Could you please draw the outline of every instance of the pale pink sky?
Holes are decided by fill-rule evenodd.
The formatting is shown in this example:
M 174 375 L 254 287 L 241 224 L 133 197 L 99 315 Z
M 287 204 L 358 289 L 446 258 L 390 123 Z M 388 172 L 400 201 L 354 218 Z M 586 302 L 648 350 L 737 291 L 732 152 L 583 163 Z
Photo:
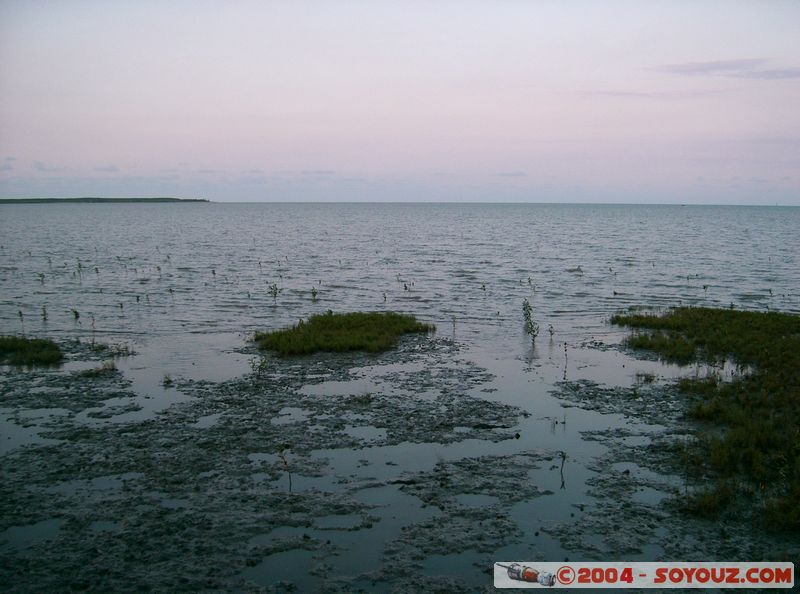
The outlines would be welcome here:
M 215 200 L 406 200 L 639 202 L 800 204 L 800 1 L 581 1 L 539 2 L 528 0 L 257 2 L 15 2 L 0 3 L 0 197 L 105 195 L 205 197 Z

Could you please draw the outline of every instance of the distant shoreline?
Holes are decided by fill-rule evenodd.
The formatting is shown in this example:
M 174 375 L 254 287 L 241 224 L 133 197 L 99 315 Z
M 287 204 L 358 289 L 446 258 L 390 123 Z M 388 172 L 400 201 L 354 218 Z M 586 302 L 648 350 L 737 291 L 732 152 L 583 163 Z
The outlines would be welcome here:
M 81 203 L 172 203 L 189 202 L 193 203 L 202 202 L 210 202 L 206 199 L 183 199 L 166 197 L 144 198 L 113 198 L 91 197 L 81 197 L 77 198 L 36 198 L 14 199 L 0 199 L 0 204 L 26 204 Z

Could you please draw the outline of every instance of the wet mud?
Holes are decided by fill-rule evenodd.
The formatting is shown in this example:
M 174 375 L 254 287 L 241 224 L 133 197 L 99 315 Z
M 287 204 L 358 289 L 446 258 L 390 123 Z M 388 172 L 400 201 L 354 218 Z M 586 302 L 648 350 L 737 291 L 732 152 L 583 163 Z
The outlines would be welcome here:
M 438 522 L 443 514 L 455 526 L 462 551 L 479 544 L 487 552 L 504 540 L 507 518 L 487 531 L 481 523 L 504 514 L 497 504 L 539 494 L 535 488 L 521 491 L 509 484 L 489 485 L 483 461 L 440 464 L 433 471 L 395 476 L 406 447 L 415 444 L 445 444 L 468 440 L 502 441 L 516 438 L 512 429 L 526 413 L 518 408 L 476 398 L 465 393 L 491 378 L 484 368 L 458 359 L 458 348 L 444 339 L 423 345 L 407 340 L 399 351 L 378 358 L 355 355 L 312 358 L 300 363 L 272 358 L 246 376 L 219 383 L 178 378 L 167 390 L 179 391 L 187 398 L 138 422 L 125 422 L 125 414 L 140 407 L 122 372 L 92 376 L 76 371 L 7 369 L 3 372 L 2 402 L 6 423 L 35 429 L 35 438 L 3 456 L 0 536 L 1 582 L 3 591 L 52 591 L 64 588 L 99 590 L 273 588 L 289 587 L 258 566 L 278 554 L 314 552 L 309 575 L 316 587 L 351 590 L 352 581 L 323 580 L 326 566 L 353 554 L 352 533 L 379 529 L 388 545 L 385 555 L 352 570 L 352 578 L 385 582 L 413 572 L 417 556 L 428 551 L 450 551 L 454 545 Z M 329 383 L 350 387 L 367 365 L 373 371 L 369 382 L 382 389 L 372 392 L 344 390 L 340 394 L 314 395 L 314 387 Z M 337 473 L 329 461 L 342 451 L 351 452 L 358 460 L 350 474 Z M 395 526 L 381 515 L 398 515 L 397 497 L 411 505 L 408 523 Z M 493 507 L 459 502 L 452 497 L 462 493 L 499 498 Z M 453 486 L 447 503 L 436 500 L 440 479 Z M 514 464 L 524 469 L 534 468 L 534 457 L 516 457 Z M 511 461 L 501 460 L 496 468 L 504 469 Z M 398 570 L 386 573 L 386 560 Z M 407 550 L 420 551 L 406 559 Z M 389 458 L 376 460 L 376 451 Z
M 673 370 L 663 369 L 663 375 L 636 372 L 627 386 L 588 379 L 597 365 L 633 364 L 626 354 L 604 344 L 596 353 L 590 344 L 571 354 L 579 377 L 564 381 L 560 361 L 537 360 L 535 385 L 550 386 L 550 392 L 527 398 L 527 384 L 506 384 L 505 368 L 474 357 L 464 346 L 447 338 L 408 338 L 395 351 L 378 355 L 342 354 L 283 359 L 258 354 L 248 343 L 233 354 L 249 360 L 250 372 L 215 381 L 186 373 L 143 390 L 136 380 L 137 356 L 118 360 L 120 370 L 87 375 L 108 358 L 83 343 L 65 343 L 68 362 L 62 369 L 1 369 L 0 387 L 3 433 L 12 436 L 0 464 L 0 583 L 2 591 L 101 590 L 105 591 L 190 590 L 365 592 L 491 591 L 491 566 L 496 559 L 793 559 L 800 551 L 797 539 L 760 532 L 743 520 L 739 509 L 714 522 L 688 517 L 680 509 L 682 498 L 700 483 L 685 474 L 674 452 L 694 438 L 696 428 L 682 419 L 683 396 L 672 387 Z M 575 424 L 579 443 L 560 438 Z

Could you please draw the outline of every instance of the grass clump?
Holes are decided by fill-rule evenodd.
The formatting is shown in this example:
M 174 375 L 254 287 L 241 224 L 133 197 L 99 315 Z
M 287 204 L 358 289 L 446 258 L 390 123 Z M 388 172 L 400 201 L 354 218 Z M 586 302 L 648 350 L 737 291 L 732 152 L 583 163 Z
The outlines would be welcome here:
M 435 331 L 435 326 L 418 322 L 414 316 L 389 312 L 374 312 L 334 313 L 329 310 L 326 314 L 316 315 L 289 328 L 276 331 L 256 333 L 254 338 L 260 349 L 275 351 L 282 356 L 308 354 L 321 351 L 330 352 L 341 352 L 359 350 L 370 352 L 381 352 L 393 347 L 401 335 L 409 333 L 425 333 Z
M 107 344 L 93 341 L 90 345 L 90 348 L 93 352 L 103 354 L 113 358 L 122 357 L 129 357 L 138 354 L 128 344 Z
M 726 507 L 731 504 L 735 496 L 735 488 L 731 483 L 725 482 L 720 482 L 711 487 L 700 491 L 692 496 L 687 502 L 685 506 L 686 511 L 697 516 L 709 519 L 715 518 Z
M 94 368 L 83 370 L 77 373 L 80 377 L 95 378 L 105 377 L 115 375 L 118 371 L 116 364 L 112 361 L 106 361 L 101 366 Z
M 680 336 L 671 336 L 661 332 L 650 334 L 636 334 L 629 337 L 625 341 L 628 346 L 632 348 L 654 351 L 667 361 L 682 364 L 687 364 L 692 361 L 695 353 L 695 346 L 691 341 L 687 340 Z
M 60 363 L 63 359 L 63 354 L 60 348 L 54 341 L 47 339 L 35 339 L 16 336 L 0 336 L 0 362 L 15 365 L 52 365 Z
M 704 422 L 706 430 L 700 432 L 692 462 L 698 474 L 714 476 L 716 484 L 695 495 L 687 504 L 688 510 L 703 516 L 712 515 L 744 497 L 755 500 L 754 508 L 768 528 L 800 531 L 800 370 L 800 316 L 776 312 L 748 312 L 722 309 L 685 307 L 674 309 L 660 315 L 635 314 L 613 316 L 612 323 L 643 329 L 654 330 L 655 334 L 636 334 L 628 340 L 631 346 L 653 350 L 668 359 L 680 362 L 703 361 L 711 363 L 732 359 L 744 371 L 728 382 L 715 377 L 679 380 L 678 389 L 689 396 L 686 407 L 686 416 Z

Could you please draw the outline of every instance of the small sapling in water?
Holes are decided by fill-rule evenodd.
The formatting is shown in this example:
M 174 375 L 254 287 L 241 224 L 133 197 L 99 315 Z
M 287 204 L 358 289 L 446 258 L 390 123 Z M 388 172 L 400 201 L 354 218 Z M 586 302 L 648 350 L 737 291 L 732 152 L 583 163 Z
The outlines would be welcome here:
M 533 319 L 533 308 L 527 298 L 524 299 L 522 307 L 525 327 L 525 332 L 531 336 L 532 341 L 534 341 L 539 331 L 539 326 Z

